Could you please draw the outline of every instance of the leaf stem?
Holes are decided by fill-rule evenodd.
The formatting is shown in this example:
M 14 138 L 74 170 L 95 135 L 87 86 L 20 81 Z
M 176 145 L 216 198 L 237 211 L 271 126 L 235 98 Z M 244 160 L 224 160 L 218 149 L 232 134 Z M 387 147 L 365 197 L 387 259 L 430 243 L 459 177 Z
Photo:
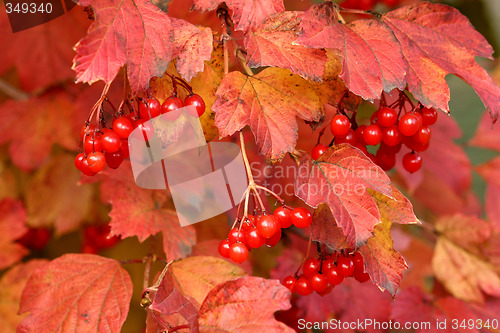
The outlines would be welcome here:
M 253 72 L 251 69 L 246 63 L 246 53 L 239 48 L 237 49 L 236 50 L 236 57 L 238 60 L 238 62 L 243 69 L 247 75 L 251 76 L 255 74 Z

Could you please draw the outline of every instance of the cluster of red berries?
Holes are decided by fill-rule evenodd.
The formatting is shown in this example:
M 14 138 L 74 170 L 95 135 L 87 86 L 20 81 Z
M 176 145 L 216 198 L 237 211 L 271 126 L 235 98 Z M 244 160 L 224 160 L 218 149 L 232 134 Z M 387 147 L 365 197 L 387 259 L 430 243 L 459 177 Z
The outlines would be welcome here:
M 344 0 L 341 4 L 342 7 L 352 9 L 366 10 L 370 10 L 374 8 L 377 3 L 382 3 L 388 7 L 392 8 L 393 7 L 397 6 L 400 2 L 402 0 Z
M 162 104 L 155 98 L 150 98 L 143 100 L 139 103 L 139 113 L 133 112 L 127 115 L 120 114 L 120 116 L 114 118 L 111 128 L 106 128 L 105 124 L 100 128 L 93 124 L 88 123 L 83 126 L 80 133 L 80 138 L 83 145 L 83 151 L 77 155 L 74 162 L 77 169 L 87 176 L 92 176 L 103 170 L 107 164 L 112 169 L 118 168 L 124 160 L 129 156 L 128 143 L 128 138 L 130 134 L 134 129 L 139 127 L 143 132 L 152 133 L 153 130 L 145 123 L 151 119 L 163 114 L 169 113 L 185 106 L 194 106 L 194 108 L 188 108 L 188 111 L 193 112 L 192 116 L 200 117 L 205 111 L 205 104 L 201 96 L 194 94 L 190 94 L 185 98 L 184 102 L 179 98 L 175 96 L 171 96 L 165 100 Z
M 428 149 L 431 136 L 431 127 L 437 120 L 437 112 L 433 109 L 423 108 L 409 112 L 400 117 L 397 111 L 390 107 L 385 106 L 378 109 L 372 116 L 370 125 L 357 125 L 355 119 L 349 119 L 345 114 L 338 114 L 334 116 L 330 124 L 330 128 L 334 136 L 334 144 L 347 143 L 363 151 L 370 159 L 384 170 L 388 171 L 396 165 L 396 155 L 401 149 L 403 144 L 411 150 L 403 156 L 403 166 L 408 172 L 413 173 L 419 170 L 422 164 L 422 158 L 419 153 Z M 316 160 L 329 147 L 319 144 L 312 149 L 312 158 Z M 367 152 L 367 146 L 379 146 L 376 155 Z
M 345 277 L 353 277 L 361 283 L 368 281 L 370 278 L 368 274 L 364 272 L 364 267 L 363 258 L 358 251 L 353 254 L 347 255 L 332 255 L 328 258 L 324 259 L 309 258 L 302 264 L 302 274 L 298 275 L 298 271 L 294 276 L 287 276 L 281 283 L 292 292 L 304 296 L 311 294 L 314 291 L 320 295 L 323 296 L 331 292 L 332 289 L 343 282 Z
M 27 248 L 32 249 L 39 251 L 43 249 L 50 240 L 52 236 L 50 230 L 46 228 L 29 228 L 26 232 L 21 238 L 16 241 Z
M 282 206 L 275 209 L 273 215 L 268 215 L 264 213 L 256 217 L 252 215 L 248 215 L 241 220 L 238 225 L 233 227 L 230 231 L 227 239 L 221 241 L 218 248 L 219 254 L 224 257 L 228 258 L 237 263 L 242 263 L 247 259 L 249 252 L 252 248 L 259 248 L 265 244 L 269 247 L 275 246 L 280 240 L 282 236 L 281 229 L 290 227 L 292 225 L 301 228 L 307 228 L 312 222 L 312 215 L 307 209 L 300 207 L 292 209 L 286 206 Z
M 120 238 L 115 236 L 110 236 L 110 229 L 109 225 L 95 225 L 90 226 L 86 226 L 84 230 L 83 241 L 81 251 L 81 253 L 97 254 L 100 250 L 105 249 L 111 248 L 119 242 Z

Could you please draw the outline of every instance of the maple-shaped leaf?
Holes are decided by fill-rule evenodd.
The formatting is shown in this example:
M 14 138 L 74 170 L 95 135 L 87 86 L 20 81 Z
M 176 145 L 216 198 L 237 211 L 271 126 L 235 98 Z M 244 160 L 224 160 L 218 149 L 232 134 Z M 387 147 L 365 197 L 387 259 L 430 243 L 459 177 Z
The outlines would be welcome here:
M 481 118 L 480 122 L 478 126 L 475 134 L 469 142 L 470 145 L 477 147 L 483 148 L 490 149 L 500 152 L 500 127 L 491 125 L 491 119 L 486 112 L 485 112 Z
M 0 64 L 0 75 L 13 66 L 17 70 L 22 88 L 29 91 L 37 90 L 62 81 L 74 78 L 74 73 L 70 68 L 74 54 L 72 47 L 79 39 L 83 37 L 90 21 L 82 10 L 72 10 L 53 20 L 29 29 L 13 33 L 10 26 L 3 3 L 0 7 L 0 45 L 2 45 L 2 60 Z
M 235 25 L 235 29 L 238 30 L 246 31 L 254 29 L 264 21 L 268 17 L 273 14 L 285 11 L 283 0 L 193 0 L 194 9 L 202 11 L 207 11 L 216 9 L 223 1 L 232 11 L 232 19 Z
M 286 310 L 290 308 L 290 291 L 281 285 L 279 281 L 275 280 L 271 280 L 255 277 L 243 277 L 236 280 L 227 282 L 220 284 L 210 291 L 200 308 L 199 313 L 199 322 L 200 330 L 204 332 L 242 332 L 240 333 L 261 331 L 266 332 L 294 332 L 294 330 L 274 318 L 274 312 L 280 310 Z
M 12 199 L 3 199 L 0 203 L 0 270 L 10 266 L 19 260 L 29 252 L 21 245 L 14 242 L 17 239 L 21 238 L 27 230 L 25 225 L 26 221 L 26 212 L 21 201 Z
M 375 225 L 381 222 L 377 203 L 366 189 L 371 189 L 391 197 L 392 191 L 390 180 L 384 171 L 370 161 L 361 151 L 346 144 L 330 147 L 316 162 L 306 157 L 301 162 L 297 174 L 295 185 L 295 194 L 313 208 L 325 202 L 329 206 L 338 225 L 343 229 L 348 241 L 358 247 L 364 244 L 372 235 Z
M 32 275 L 23 291 L 19 313 L 30 312 L 29 316 L 19 325 L 18 332 L 37 332 L 42 326 L 44 331 L 55 331 L 110 332 L 119 332 L 127 316 L 133 288 L 130 276 L 115 260 L 94 255 L 84 254 L 65 254 L 37 270 Z
M 40 166 L 45 163 L 53 144 L 57 143 L 67 149 L 74 150 L 78 145 L 74 126 L 75 108 L 68 94 L 63 92 L 56 92 L 22 101 L 9 100 L 0 105 L 0 111 L 3 115 L 0 124 L 1 137 L 0 144 L 10 142 L 9 151 L 13 161 L 22 170 L 29 171 Z
M 101 184 L 101 192 L 104 200 L 112 205 L 110 226 L 112 234 L 125 238 L 137 236 L 140 242 L 162 231 L 163 237 L 163 247 L 168 259 L 176 259 L 184 257 L 189 254 L 196 241 L 196 236 L 193 226 L 180 227 L 176 212 L 166 206 L 170 200 L 166 191 L 140 189 L 134 181 L 132 171 L 129 163 L 123 163 L 118 170 L 112 170 Z
M 33 259 L 28 262 L 19 264 L 6 271 L 0 280 L 0 298 L 3 302 L 0 302 L 0 327 L 2 327 L 2 332 L 7 333 L 12 333 L 16 332 L 16 328 L 25 316 L 17 314 L 18 311 L 22 293 L 29 278 L 35 270 L 44 266 L 48 263 L 48 260 L 42 259 Z
M 457 214 L 453 216 L 440 218 L 436 223 L 436 230 L 439 235 L 432 263 L 435 275 L 446 288 L 451 293 L 456 297 L 466 301 L 483 302 L 485 298 L 484 294 L 500 297 L 500 269 L 481 253 L 480 247 L 492 237 L 492 225 L 480 219 Z
M 459 11 L 449 6 L 424 2 L 394 10 L 376 19 L 357 20 L 350 23 L 344 24 L 335 5 L 331 1 L 314 6 L 305 13 L 301 25 L 304 31 L 298 42 L 303 45 L 316 48 L 329 48 L 338 50 L 343 58 L 343 68 L 340 76 L 352 92 L 368 100 L 379 99 L 382 91 L 389 92 L 395 88 L 403 90 L 406 85 L 415 98 L 428 107 L 449 111 L 448 103 L 450 96 L 445 77 L 449 73 L 457 75 L 471 85 L 495 120 L 498 116 L 500 101 L 500 88 L 496 86 L 488 74 L 475 60 L 476 56 L 491 58 L 492 48 Z
M 30 190 L 26 192 L 25 197 L 28 216 L 28 224 L 32 227 L 50 227 L 54 226 L 56 234 L 63 234 L 77 229 L 87 217 L 92 206 L 92 200 L 94 192 L 93 188 L 88 184 L 77 184 L 82 174 L 74 167 L 74 154 L 61 153 L 53 155 L 50 162 L 38 170 L 28 182 L 27 186 Z
M 247 51 L 247 64 L 251 67 L 273 66 L 290 69 L 292 72 L 314 80 L 321 80 L 325 70 L 325 65 L 328 59 L 326 51 L 318 49 L 304 47 L 293 43 L 299 35 L 302 12 L 295 12 L 287 11 L 270 16 L 259 26 L 255 30 L 250 32 L 246 35 L 244 43 Z
M 268 68 L 253 76 L 248 76 L 239 72 L 232 72 L 225 76 L 216 93 L 217 98 L 212 107 L 216 114 L 215 123 L 222 137 L 231 135 L 249 124 L 262 154 L 269 160 L 273 162 L 279 161 L 283 158 L 285 153 L 293 151 L 296 143 L 298 127 L 296 117 L 310 121 L 318 121 L 321 116 L 321 109 L 323 105 L 320 101 L 314 87 L 306 80 L 297 75 L 291 74 L 288 70 L 277 68 Z

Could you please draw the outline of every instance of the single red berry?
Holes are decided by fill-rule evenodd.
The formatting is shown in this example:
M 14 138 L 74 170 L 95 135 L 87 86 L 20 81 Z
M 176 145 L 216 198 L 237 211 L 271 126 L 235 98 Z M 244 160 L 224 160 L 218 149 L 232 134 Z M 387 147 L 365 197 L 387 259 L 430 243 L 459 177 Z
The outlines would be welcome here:
M 36 250 L 42 250 L 51 239 L 51 230 L 44 228 L 29 228 L 22 237 L 16 241 L 25 247 Z
M 255 227 L 246 219 L 241 221 L 241 230 L 246 232 L 253 229 Z
M 394 146 L 390 146 L 386 144 L 382 141 L 381 146 L 380 144 L 379 150 L 383 150 L 385 153 L 389 153 L 396 154 L 401 150 L 403 144 L 402 141 L 396 145 Z
M 279 223 L 273 215 L 262 215 L 258 217 L 256 224 L 257 229 L 260 235 L 265 238 L 269 238 L 275 234 L 280 228 L 280 224 Z
M 366 154 L 374 164 L 377 164 L 377 159 L 375 155 L 371 153 L 368 153 Z
M 327 272 L 330 268 L 335 266 L 335 261 L 333 257 L 331 257 L 323 261 L 322 266 L 322 272 Z
M 357 142 L 357 140 L 355 132 L 351 129 L 349 129 L 347 134 L 343 137 L 336 137 L 335 140 L 335 144 L 339 144 L 346 143 L 352 145 L 350 146 L 355 146 Z
M 321 263 L 318 259 L 314 258 L 308 258 L 304 263 L 302 269 L 304 276 L 308 278 L 319 271 L 321 264 Z
M 232 244 L 239 242 L 245 244 L 246 244 L 246 240 L 245 233 L 243 230 L 239 230 L 236 226 L 235 228 L 231 229 L 228 236 L 229 242 Z
M 383 150 L 379 149 L 376 154 L 377 160 L 377 164 L 385 171 L 391 170 L 395 166 L 396 162 L 396 158 L 395 154 L 392 153 L 388 153 Z
M 317 160 L 328 148 L 329 147 L 323 144 L 319 144 L 315 146 L 312 151 L 312 158 L 313 160 Z
M 393 125 L 397 123 L 398 116 L 397 112 L 393 109 L 388 107 L 382 107 L 378 112 L 377 118 L 377 122 L 380 126 L 384 127 L 388 127 Z
M 418 128 L 421 128 L 423 125 L 423 118 L 421 112 L 413 112 L 413 114 L 417 119 Z
M 404 137 L 403 139 L 403 143 L 411 150 L 417 152 L 422 152 L 428 149 L 430 145 L 430 144 L 428 141 L 426 144 L 422 144 L 418 142 L 416 142 L 413 136 L 411 137 Z
M 80 139 L 83 140 L 85 136 L 93 136 L 95 132 L 99 131 L 98 130 L 97 126 L 93 124 L 88 124 L 90 125 L 83 125 L 80 132 Z
M 282 285 L 289 289 L 293 294 L 295 291 L 295 287 L 297 280 L 295 277 L 291 276 L 287 276 L 282 282 Z
M 424 126 L 430 126 L 436 123 L 438 115 L 436 110 L 429 108 L 424 107 L 424 108 L 421 109 L 421 112 Z
M 105 153 L 105 157 L 106 163 L 109 167 L 113 169 L 117 169 L 120 166 L 124 159 L 124 153 L 121 149 L 116 152 L 110 153 Z
M 344 115 L 340 114 L 336 114 L 333 118 L 330 124 L 330 129 L 334 136 L 338 137 L 342 137 L 346 136 L 349 131 L 350 127 L 350 122 L 348 117 Z
M 81 171 L 81 164 L 83 160 L 85 157 L 83 153 L 80 153 L 76 155 L 74 162 L 75 167 L 79 170 Z
M 349 277 L 353 275 L 354 271 L 354 264 L 352 259 L 350 256 L 346 257 L 340 256 L 337 260 L 337 265 L 338 271 L 341 275 L 345 277 Z
M 429 143 L 430 142 L 431 134 L 431 130 L 429 127 L 425 126 L 422 126 L 417 132 L 417 133 L 412 136 L 413 140 L 417 143 L 423 145 L 425 145 Z
M 89 154 L 87 157 L 88 165 L 91 171 L 95 173 L 97 173 L 103 170 L 106 165 L 106 160 L 104 154 L 101 152 L 96 152 Z
M 292 224 L 291 217 L 290 219 L 291 213 L 291 209 L 287 207 L 282 206 L 277 208 L 276 208 L 273 214 L 273 215 L 279 223 L 280 227 L 283 228 L 287 228 L 291 226 Z
M 221 256 L 226 258 L 230 258 L 230 257 L 229 253 L 231 244 L 230 243 L 228 239 L 225 239 L 220 242 L 218 247 L 218 251 Z
M 264 245 L 266 239 L 261 236 L 256 228 L 257 227 L 251 227 L 251 229 L 247 230 L 245 235 L 246 243 L 249 246 L 253 248 L 258 248 Z
M 382 141 L 385 145 L 390 146 L 395 146 L 399 144 L 402 140 L 402 136 L 400 132 L 398 127 L 394 125 L 387 127 L 382 130 Z
M 355 271 L 353 276 L 358 282 L 362 283 L 367 282 L 370 278 L 369 274 L 368 274 L 364 272 L 359 271 Z
M 161 106 L 159 102 L 156 98 L 150 98 L 145 101 L 145 104 L 144 102 L 140 103 L 139 108 L 139 113 L 140 117 L 147 120 L 157 117 L 161 112 Z
M 93 152 L 98 152 L 102 151 L 101 136 L 99 133 L 95 133 L 97 134 L 91 136 L 87 136 L 84 141 L 84 150 L 87 155 Z
M 115 246 L 119 242 L 119 238 L 115 236 L 110 235 L 111 230 L 109 225 L 93 225 L 91 226 L 86 226 L 84 230 L 84 241 L 88 242 L 97 248 L 97 250 L 109 248 Z
M 420 128 L 419 119 L 418 117 L 411 113 L 407 113 L 402 117 L 401 118 L 399 122 L 398 127 L 401 133 L 406 136 L 411 136 L 415 134 L 418 130 Z
M 119 118 L 118 118 L 113 121 L 113 131 L 122 139 L 127 139 L 130 134 L 134 128 L 130 120 L 123 116 Z
M 364 142 L 368 145 L 373 145 L 373 146 L 377 145 L 381 142 L 382 138 L 382 131 L 381 129 L 378 125 L 374 124 L 365 128 L 364 132 L 363 133 L 363 138 Z
M 364 261 L 363 257 L 360 252 L 355 252 L 353 256 L 352 255 L 353 264 L 354 262 L 355 271 L 359 271 L 364 272 Z
M 86 158 L 85 157 L 82 161 L 81 166 L 81 171 L 84 175 L 89 176 L 94 176 L 96 173 L 91 170 L 88 163 L 88 159 Z
M 313 290 L 317 292 L 321 292 L 327 289 L 328 285 L 328 283 L 325 275 L 320 273 L 316 273 L 309 277 L 309 281 L 311 286 Z
M 172 112 L 181 108 L 184 107 L 184 104 L 180 98 L 175 96 L 169 96 L 162 104 L 161 109 L 161 113 L 163 114 Z
M 278 228 L 277 232 L 270 237 L 264 240 L 267 247 L 272 247 L 276 246 L 279 242 L 281 240 L 282 234 L 281 228 Z
M 363 136 L 364 130 L 365 130 L 367 126 L 365 125 L 359 125 L 356 129 L 355 131 L 355 135 L 357 143 L 364 145 L 366 145 L 366 143 L 364 141 Z
M 114 131 L 108 130 L 102 135 L 101 142 L 102 148 L 104 152 L 111 153 L 117 152 L 120 148 L 122 144 L 122 142 L 119 136 Z
M 331 293 L 332 289 L 333 291 L 334 285 L 328 285 L 328 286 L 324 291 L 318 292 L 317 293 L 318 295 L 323 296 L 327 295 L 327 294 Z
M 340 272 L 339 267 L 338 267 L 334 265 L 327 271 L 326 272 L 326 277 L 328 282 L 332 285 L 337 285 L 341 284 L 344 279 L 344 277 Z
M 305 208 L 301 207 L 296 207 L 298 208 L 293 209 L 290 216 L 292 223 L 297 227 L 301 228 L 305 228 L 309 226 L 312 222 L 312 216 L 310 212 Z
M 194 106 L 195 110 L 194 111 L 190 111 L 191 108 L 188 108 L 188 112 L 191 116 L 196 117 L 200 117 L 204 114 L 205 110 L 205 103 L 200 95 L 194 94 L 187 96 L 184 101 L 184 105 L 187 107 L 190 106 Z
M 403 158 L 402 163 L 403 161 L 403 166 L 408 172 L 413 173 L 417 171 L 421 168 L 422 163 L 422 159 L 420 155 L 419 154 L 414 152 L 411 152 L 404 155 Z
M 295 289 L 298 294 L 302 296 L 305 296 L 311 294 L 313 291 L 312 287 L 310 284 L 309 280 L 305 277 L 300 277 L 297 281 L 295 285 Z
M 354 147 L 359 149 L 360 150 L 366 155 L 368 153 L 367 149 L 365 145 L 360 143 L 356 143 L 354 146 Z
M 245 261 L 248 257 L 249 252 L 245 244 L 239 243 L 235 243 L 230 246 L 229 252 L 229 256 L 231 260 L 237 263 L 241 263 Z
M 80 252 L 86 254 L 98 254 L 99 250 L 95 245 L 88 241 L 84 241 L 81 247 Z
M 370 124 L 376 124 L 378 119 L 378 111 L 375 111 L 370 118 Z

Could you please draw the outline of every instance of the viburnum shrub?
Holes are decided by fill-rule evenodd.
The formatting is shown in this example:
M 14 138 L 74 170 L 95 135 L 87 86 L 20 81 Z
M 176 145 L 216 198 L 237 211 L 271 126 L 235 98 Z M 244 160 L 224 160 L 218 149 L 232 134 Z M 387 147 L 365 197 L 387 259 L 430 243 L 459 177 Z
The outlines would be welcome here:
M 0 231 L 2 304 L 0 312 L 6 332 L 287 332 L 312 329 L 330 331 L 336 327 L 305 327 L 300 323 L 347 322 L 374 320 L 391 326 L 379 331 L 409 331 L 407 324 L 429 322 L 430 328 L 419 327 L 416 332 L 439 331 L 438 323 L 446 320 L 448 331 L 495 331 L 499 329 L 500 269 L 499 156 L 479 165 L 469 159 L 464 146 L 500 151 L 500 131 L 494 126 L 500 107 L 500 89 L 475 58 L 492 58 L 493 49 L 456 8 L 430 2 L 386 0 L 302 1 L 264 0 L 238 1 L 200 0 L 187 1 L 107 0 L 83 0 L 68 13 L 37 27 L 11 34 L 6 15 L 0 16 L 0 44 L 3 50 L 0 71 L 1 143 L 7 145 L 0 151 Z M 199 121 L 209 150 L 215 141 L 238 143 L 246 175 L 242 197 L 230 211 L 193 225 L 179 226 L 173 189 L 151 190 L 136 185 L 130 162 L 137 158 L 129 143 L 144 137 L 148 146 L 165 133 L 151 124 L 158 119 Z M 456 75 L 471 86 L 487 109 L 472 140 L 455 141 L 463 135 L 449 109 L 448 73 Z M 473 192 L 473 169 L 487 182 L 485 194 Z M 185 164 L 221 173 L 213 160 L 205 165 Z M 190 138 L 179 136 L 164 141 L 185 142 Z M 373 331 L 372 327 L 348 327 L 354 331 Z M 186 106 L 187 114 L 176 112 Z M 234 190 L 228 179 L 228 193 Z

